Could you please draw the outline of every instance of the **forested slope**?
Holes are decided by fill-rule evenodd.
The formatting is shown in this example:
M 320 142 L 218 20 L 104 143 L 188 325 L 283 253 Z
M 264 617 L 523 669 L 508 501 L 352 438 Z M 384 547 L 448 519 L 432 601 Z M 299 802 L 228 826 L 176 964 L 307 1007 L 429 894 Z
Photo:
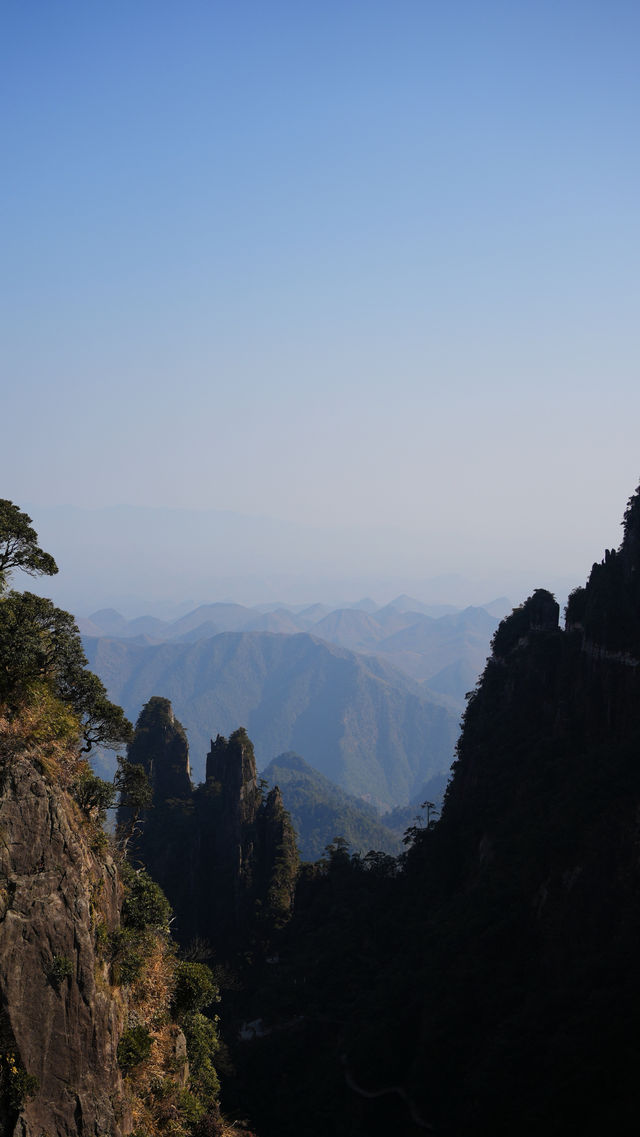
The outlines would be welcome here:
M 103 679 L 110 695 L 135 719 L 142 705 L 158 693 L 169 699 L 189 735 L 191 761 L 197 781 L 204 777 L 204 759 L 212 734 L 229 734 L 240 725 L 245 726 L 256 748 L 259 768 L 288 749 L 300 753 L 313 766 L 345 790 L 384 807 L 407 803 L 431 775 L 449 769 L 459 728 L 458 715 L 377 659 L 365 658 L 302 633 L 292 636 L 265 633 L 225 633 L 193 644 L 136 645 L 123 640 L 87 639 L 83 642 L 91 665 Z
M 553 596 L 540 589 L 499 626 L 485 671 L 468 705 L 456 763 L 441 821 L 418 831 L 401 867 L 383 856 L 355 857 L 340 845 L 300 879 L 294 915 L 281 951 L 282 967 L 262 999 L 274 1032 L 267 1045 L 258 1039 L 241 1056 L 264 1137 L 413 1134 L 429 1131 L 453 1137 L 566 1135 L 636 1134 L 639 1107 L 640 972 L 636 960 L 640 932 L 638 828 L 640 805 L 640 492 L 635 493 L 626 512 L 623 545 L 594 566 L 587 585 L 571 596 L 564 630 Z M 288 1113 L 277 1113 L 287 1082 Z

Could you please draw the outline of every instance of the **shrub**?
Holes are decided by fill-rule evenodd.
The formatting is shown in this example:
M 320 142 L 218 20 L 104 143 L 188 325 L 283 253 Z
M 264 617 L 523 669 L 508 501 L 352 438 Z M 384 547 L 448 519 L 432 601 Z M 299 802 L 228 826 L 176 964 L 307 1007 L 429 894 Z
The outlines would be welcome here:
M 189 1013 L 183 1019 L 182 1026 L 187 1042 L 187 1053 L 189 1062 L 191 1087 L 207 1108 L 211 1109 L 215 1104 L 220 1092 L 220 1084 L 212 1059 L 221 1046 L 215 1023 L 200 1013 Z
M 73 975 L 74 969 L 72 961 L 66 955 L 55 955 L 49 968 L 48 977 L 53 987 L 58 990 L 65 979 L 69 978 Z
M 135 871 L 125 863 L 122 874 L 125 886 L 125 895 L 122 911 L 123 923 L 130 927 L 140 929 L 151 928 L 162 931 L 167 931 L 171 913 L 170 904 L 159 885 L 143 870 Z
M 38 1079 L 33 1075 L 28 1074 L 26 1070 L 17 1064 L 15 1056 L 12 1052 L 6 1052 L 0 1055 L 0 1086 L 2 1095 L 11 1107 L 19 1110 L 27 1100 L 35 1096 L 39 1088 Z
M 196 1137 L 224 1137 L 226 1127 L 218 1111 L 209 1111 L 199 1122 L 194 1131 Z
M 205 1106 L 200 1102 L 196 1096 L 187 1089 L 184 1088 L 179 1091 L 178 1098 L 178 1107 L 183 1119 L 188 1125 L 192 1127 L 205 1116 Z
M 138 1065 L 149 1057 L 153 1040 L 147 1028 L 141 1024 L 124 1032 L 118 1044 L 117 1053 L 117 1059 L 121 1068 L 126 1072 Z
M 83 773 L 76 781 L 73 786 L 73 794 L 80 808 L 89 816 L 94 816 L 102 822 L 106 815 L 106 811 L 114 805 L 115 797 L 115 789 L 113 784 L 98 777 L 89 770 Z
M 136 930 L 129 928 L 120 928 L 110 937 L 112 961 L 112 978 L 114 983 L 120 985 L 128 985 L 133 983 L 139 976 L 144 964 L 146 955 L 145 950 L 144 937 Z
M 219 1000 L 219 992 L 212 972 L 209 967 L 201 963 L 180 961 L 176 966 L 175 975 L 176 986 L 174 994 L 172 1010 L 175 1015 L 179 1017 L 187 1013 L 200 1011 Z

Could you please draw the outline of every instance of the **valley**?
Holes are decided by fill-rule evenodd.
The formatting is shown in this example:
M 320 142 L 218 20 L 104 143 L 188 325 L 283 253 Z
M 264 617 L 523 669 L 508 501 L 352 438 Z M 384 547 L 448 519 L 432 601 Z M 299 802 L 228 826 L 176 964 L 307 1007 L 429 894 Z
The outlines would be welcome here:
M 320 604 L 300 611 L 278 609 L 265 613 L 230 604 L 210 604 L 170 623 L 146 617 L 127 621 L 114 611 L 99 612 L 79 622 L 89 663 L 102 679 L 110 695 L 134 720 L 145 702 L 160 691 L 169 699 L 188 731 L 195 779 L 203 777 L 204 757 L 213 731 L 227 734 L 243 724 L 254 741 L 259 770 L 286 751 L 295 751 L 337 786 L 373 805 L 380 812 L 418 802 L 428 780 L 449 770 L 465 693 L 473 686 L 487 654 L 498 620 L 488 609 L 473 608 L 436 615 L 414 610 L 420 603 L 401 596 L 395 603 L 376 610 L 373 601 L 327 613 Z

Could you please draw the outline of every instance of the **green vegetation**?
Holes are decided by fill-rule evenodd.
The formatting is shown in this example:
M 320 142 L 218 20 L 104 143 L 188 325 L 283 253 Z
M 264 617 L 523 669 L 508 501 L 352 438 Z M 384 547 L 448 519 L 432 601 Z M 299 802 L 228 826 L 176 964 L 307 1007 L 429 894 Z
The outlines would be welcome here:
M 135 870 L 126 861 L 120 870 L 125 886 L 125 895 L 122 908 L 122 918 L 125 926 L 141 931 L 149 929 L 160 932 L 168 932 L 171 909 L 169 902 L 158 884 L 142 869 Z
M 153 1041 L 148 1029 L 142 1025 L 138 1025 L 124 1032 L 119 1041 L 117 1051 L 118 1063 L 124 1071 L 129 1071 L 149 1057 Z
M 175 972 L 175 988 L 173 1000 L 173 1012 L 179 1019 L 186 1014 L 203 1011 L 214 1003 L 219 1001 L 219 992 L 212 972 L 209 967 L 201 963 L 180 961 L 177 965 Z
M 126 1076 L 133 1105 L 135 1131 L 153 1134 L 170 1133 L 177 1137 L 188 1137 L 207 1116 L 219 1117 L 218 1098 L 221 1089 L 213 1060 L 220 1047 L 216 1017 L 210 1020 L 201 1012 L 218 1001 L 218 988 L 211 970 L 203 964 L 177 960 L 168 931 L 170 906 L 161 889 L 143 870 L 135 870 L 125 862 L 122 871 L 125 888 L 121 927 L 111 939 L 113 981 L 127 985 L 130 1025 L 118 1041 L 118 1062 Z M 176 1050 L 177 1023 L 185 1036 L 190 1077 L 185 1085 L 183 1076 L 184 1058 Z
M 285 805 L 297 835 L 301 859 L 311 861 L 318 860 L 327 845 L 337 836 L 345 837 L 353 851 L 363 854 L 374 847 L 396 856 L 400 851 L 400 840 L 380 819 L 374 807 L 342 790 L 309 765 L 297 754 L 288 752 L 274 759 L 263 772 L 264 778 L 280 788 Z
M 142 812 L 151 804 L 151 790 L 143 767 L 121 759 L 114 785 L 96 776 L 82 755 L 97 744 L 114 747 L 129 740 L 132 730 L 121 709 L 110 703 L 100 680 L 85 669 L 86 661 L 73 617 L 42 597 L 6 589 L 11 572 L 22 569 L 32 575 L 57 571 L 54 560 L 40 549 L 29 518 L 8 501 L 0 501 L 0 719 L 2 734 L 2 760 L 6 770 L 13 755 L 23 756 L 75 801 L 76 808 L 64 794 L 55 796 L 56 809 L 69 808 L 68 822 L 75 840 L 98 853 L 106 868 L 79 858 L 69 863 L 63 818 L 60 855 L 62 880 L 77 872 L 70 895 L 80 897 L 86 862 L 89 866 L 88 901 L 95 948 L 96 978 L 105 994 L 109 982 L 127 1019 L 116 1049 L 135 1129 L 150 1137 L 188 1137 L 201 1122 L 220 1118 L 217 1100 L 220 1088 L 212 1058 L 220 1047 L 216 1022 L 201 1013 L 219 999 L 212 972 L 201 963 L 179 963 L 169 933 L 171 907 L 160 886 L 141 868 L 135 868 L 124 859 L 123 849 Z M 10 1048 L 0 1053 L 0 1113 L 11 1131 L 26 1100 L 38 1091 L 38 1080 L 26 1072 Z M 89 988 L 82 964 L 58 950 L 45 965 L 46 980 L 71 1005 L 76 981 L 85 995 Z M 118 850 L 101 827 L 117 793 L 130 818 Z M 118 862 L 124 890 L 119 927 L 114 927 L 113 891 L 110 908 L 101 902 L 107 872 L 112 878 Z M 182 1020 L 193 1072 L 185 1082 L 184 1040 L 175 1018 Z M 4 1012 L 2 1030 L 8 1038 Z
M 296 636 L 230 633 L 192 644 L 172 643 L 142 646 L 126 640 L 89 640 L 85 647 L 93 668 L 109 679 L 110 689 L 132 719 L 157 690 L 170 699 L 177 718 L 187 726 L 195 780 L 204 780 L 203 759 L 214 729 L 228 737 L 239 723 L 246 726 L 258 754 L 267 758 L 290 750 L 302 754 L 312 767 L 355 796 L 369 799 L 374 806 L 388 808 L 414 798 L 423 784 L 435 773 L 449 767 L 458 731 L 460 713 L 381 661 L 366 658 L 301 634 Z
M 121 796 L 145 823 L 130 844 L 165 883 L 177 910 L 181 936 L 210 941 L 234 976 L 228 984 L 195 959 L 177 962 L 169 937 L 170 903 L 146 871 L 125 866 L 122 926 L 111 938 L 113 979 L 126 984 L 127 1027 L 117 1052 L 131 1094 L 134 1131 L 153 1137 L 220 1134 L 218 1067 L 225 1061 L 215 1014 L 220 985 L 236 1082 L 227 1081 L 225 1107 L 255 1118 L 261 1137 L 381 1137 L 430 1131 L 474 1137 L 615 1133 L 625 1137 L 637 1131 L 638 980 L 638 814 L 640 799 L 640 669 L 636 655 L 640 564 L 639 506 L 626 514 L 624 547 L 593 568 L 588 585 L 570 598 L 567 632 L 558 626 L 558 606 L 550 593 L 539 589 L 499 625 L 483 676 L 468 701 L 455 769 L 441 817 L 428 790 L 423 824 L 410 827 L 403 857 L 353 851 L 344 837 L 334 835 L 321 858 L 298 869 L 292 829 L 279 789 L 257 785 L 252 743 L 243 727 L 211 744 L 205 787 L 191 788 L 185 735 L 166 698 L 149 700 L 121 776 Z M 99 815 L 107 791 L 84 773 L 77 778 L 76 799 L 85 813 Z M 289 754 L 275 774 L 308 775 L 303 760 Z M 56 957 L 57 983 L 69 978 L 64 957 Z M 152 775 L 151 806 L 138 772 Z M 185 1077 L 183 1030 L 190 1073 Z
M 72 962 L 66 955 L 55 955 L 52 960 L 48 973 L 49 980 L 57 991 L 65 979 L 71 978 L 74 973 L 74 967 Z
M 409 847 L 399 863 L 382 855 L 354 856 L 344 841 L 333 841 L 322 860 L 301 870 L 292 917 L 279 940 L 279 964 L 262 977 L 259 1004 L 262 1030 L 234 1054 L 261 1137 L 357 1137 L 429 1131 L 471 1137 L 579 1133 L 591 1137 L 607 1131 L 630 1137 L 637 1129 L 637 1048 L 640 984 L 635 960 L 639 928 L 637 826 L 640 797 L 640 639 L 636 639 L 640 572 L 640 497 L 627 512 L 623 547 L 594 568 L 587 585 L 570 599 L 567 633 L 558 628 L 556 601 L 540 589 L 500 625 L 483 677 L 469 699 L 455 769 L 440 821 L 426 802 L 426 824 L 409 830 Z
M 42 550 L 37 543 L 37 534 L 31 526 L 31 519 L 16 506 L 6 499 L 0 499 L 0 592 L 4 591 L 8 575 L 17 569 L 32 576 L 55 575 L 58 571 L 54 558 Z
M 175 913 L 175 935 L 184 950 L 195 939 L 208 941 L 218 961 L 243 967 L 245 958 L 267 954 L 273 937 L 289 918 L 298 865 L 294 831 L 278 790 L 265 795 L 257 780 L 253 746 L 244 727 L 237 728 L 228 739 L 218 734 L 207 757 L 207 781 L 194 789 L 189 778 L 189 756 L 186 736 L 167 699 L 153 696 L 142 709 L 128 753 L 128 767 L 152 776 L 152 803 L 140 816 L 141 826 L 130 838 L 131 855 L 147 865 L 170 899 Z M 126 809 L 118 810 L 119 829 L 126 823 Z
M 94 775 L 91 770 L 87 767 L 73 783 L 73 794 L 80 807 L 89 817 L 93 817 L 101 824 L 105 822 L 107 810 L 114 806 L 116 795 L 116 788 L 113 783 L 108 782 Z
M 54 560 L 37 546 L 37 536 L 30 524 L 31 519 L 6 499 L 0 499 L 0 704 L 8 714 L 16 714 L 43 689 L 70 708 L 76 719 L 86 753 L 96 744 L 112 749 L 131 738 L 132 729 L 121 708 L 109 701 L 103 683 L 85 667 L 87 662 L 73 617 L 47 599 L 28 592 L 7 591 L 7 581 L 12 572 L 18 569 L 33 575 L 57 573 Z
M 0 1098 L 14 1111 L 19 1110 L 24 1104 L 38 1092 L 39 1084 L 37 1077 L 29 1074 L 17 1061 L 14 1053 L 10 1050 L 0 1054 Z
M 199 1100 L 209 1109 L 213 1107 L 219 1096 L 220 1084 L 214 1063 L 214 1059 L 221 1046 L 216 1022 L 199 1012 L 191 1012 L 184 1015 L 180 1022 L 187 1041 L 187 1051 L 189 1060 L 191 1084 Z
M 532 630 L 554 630 L 558 624 L 559 607 L 551 593 L 544 589 L 536 589 L 532 595 L 500 623 L 493 637 L 491 646 L 494 656 L 502 658 L 524 641 Z

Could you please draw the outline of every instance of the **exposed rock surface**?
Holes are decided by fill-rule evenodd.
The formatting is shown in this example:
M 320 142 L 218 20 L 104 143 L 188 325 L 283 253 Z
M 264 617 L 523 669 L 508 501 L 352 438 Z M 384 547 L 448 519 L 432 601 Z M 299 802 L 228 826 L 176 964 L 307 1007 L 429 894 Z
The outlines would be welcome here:
M 129 760 L 143 765 L 152 787 L 155 802 L 172 798 L 185 799 L 190 797 L 192 792 L 189 763 L 189 751 L 186 734 L 182 726 L 175 717 L 170 701 L 154 695 L 144 707 L 138 719 L 135 736 L 129 747 Z
M 114 863 L 103 851 L 99 858 L 90 848 L 81 814 L 67 794 L 51 785 L 28 757 L 2 751 L 0 757 L 0 1049 L 4 1066 L 0 1130 L 23 1137 L 101 1135 L 116 1137 L 128 1128 L 116 1051 L 124 1013 L 108 984 L 107 968 L 96 952 L 96 928 L 100 924 L 106 933 L 118 927 L 121 887 Z M 7 1067 L 11 1063 L 38 1079 L 37 1093 L 18 1111 L 11 1103 L 7 1083 L 15 1077 Z
M 142 827 L 129 845 L 132 856 L 139 859 L 163 888 L 172 905 L 176 917 L 171 931 L 182 945 L 205 939 L 219 958 L 229 959 L 242 943 L 247 946 L 283 916 L 292 899 L 297 861 L 295 835 L 277 788 L 264 797 L 258 783 L 253 745 L 242 727 L 227 738 L 217 735 L 206 758 L 206 782 L 195 789 L 190 783 L 187 738 L 166 699 L 154 697 L 142 708 L 128 760 L 143 765 L 150 778 L 153 792 L 152 806 L 142 817 Z

